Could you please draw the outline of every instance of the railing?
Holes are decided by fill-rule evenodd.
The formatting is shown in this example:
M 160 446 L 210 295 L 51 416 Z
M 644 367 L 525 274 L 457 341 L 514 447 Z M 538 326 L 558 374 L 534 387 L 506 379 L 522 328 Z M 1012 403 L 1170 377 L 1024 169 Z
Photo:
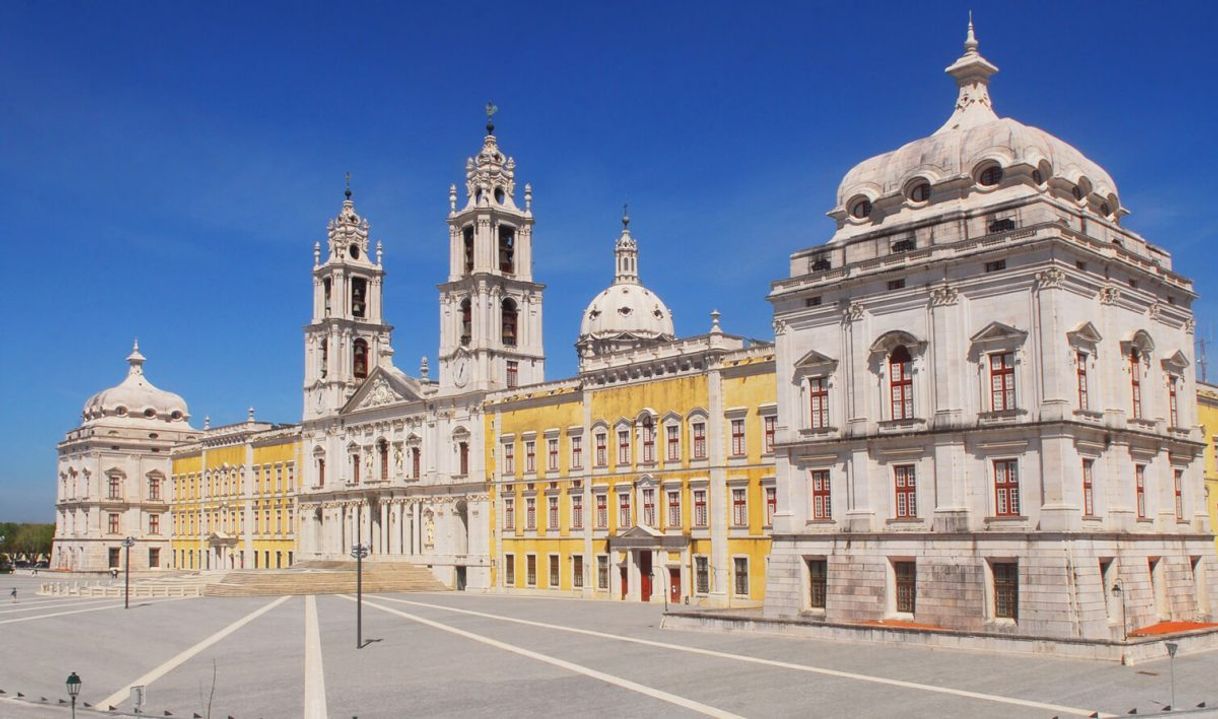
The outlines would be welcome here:
M 120 585 L 72 582 L 41 583 L 38 595 L 76 597 L 109 597 L 120 598 L 124 596 L 124 587 Z M 130 596 L 141 598 L 171 598 L 198 597 L 202 596 L 202 584 L 183 584 L 174 585 L 165 584 L 155 585 L 145 585 L 135 584 L 130 587 Z

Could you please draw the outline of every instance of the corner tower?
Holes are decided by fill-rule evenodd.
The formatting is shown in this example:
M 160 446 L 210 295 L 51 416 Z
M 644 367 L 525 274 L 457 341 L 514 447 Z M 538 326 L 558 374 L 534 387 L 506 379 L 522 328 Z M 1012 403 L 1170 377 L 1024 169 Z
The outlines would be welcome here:
M 382 301 L 383 277 L 381 244 L 377 242 L 375 259 L 369 255 L 369 222 L 356 213 L 349 182 L 340 212 L 328 225 L 328 256 L 323 264 L 320 243 L 314 244 L 313 291 L 313 319 L 305 328 L 304 418 L 313 418 L 337 412 L 380 361 L 383 352 L 388 349 L 392 327 L 384 322 Z
M 542 338 L 542 285 L 533 281 L 531 187 L 525 184 L 523 210 L 515 202 L 514 160 L 499 150 L 493 124 L 494 105 L 487 104 L 487 132 L 480 152 L 466 161 L 466 204 L 459 210 L 457 187 L 452 184 L 449 195 L 450 272 L 447 282 L 439 285 L 441 334 L 439 351 L 441 388 L 450 391 L 491 390 L 541 382 L 544 378 L 544 352 Z

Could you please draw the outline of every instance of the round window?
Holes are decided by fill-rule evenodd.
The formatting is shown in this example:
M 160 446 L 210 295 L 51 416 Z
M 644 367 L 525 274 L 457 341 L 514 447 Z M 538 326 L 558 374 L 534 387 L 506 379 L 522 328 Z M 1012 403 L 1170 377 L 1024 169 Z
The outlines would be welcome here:
M 144 416 L 150 418 L 155 417 L 157 412 L 153 409 L 149 408 L 144 411 Z
M 931 188 L 929 182 L 922 182 L 918 182 L 911 187 L 908 195 L 910 200 L 916 202 L 926 202 L 930 200 Z
M 995 164 L 985 167 L 978 176 L 978 182 L 983 186 L 995 186 L 1002 180 L 1003 174 L 1003 170 L 1001 166 Z
M 850 214 L 857 219 L 865 219 L 870 216 L 872 209 L 872 204 L 870 200 L 864 197 L 857 200 L 851 205 Z
M 1111 216 L 1112 214 L 1111 206 L 1106 202 L 1101 205 L 1100 209 L 1101 213 L 1105 216 Z

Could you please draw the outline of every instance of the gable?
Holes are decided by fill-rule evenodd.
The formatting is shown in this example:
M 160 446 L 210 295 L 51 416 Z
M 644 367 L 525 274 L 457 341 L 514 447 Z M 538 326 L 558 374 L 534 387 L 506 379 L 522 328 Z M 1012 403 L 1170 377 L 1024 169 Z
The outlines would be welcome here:
M 342 408 L 341 412 L 345 413 L 405 402 L 410 402 L 420 399 L 421 395 L 414 383 L 404 375 L 387 371 L 384 367 L 377 367 L 373 371 Z
M 1102 336 L 1090 321 L 1085 321 L 1074 330 L 1067 333 L 1068 338 L 1071 342 L 1096 345 L 1102 340 Z
M 1015 328 L 1000 322 L 995 321 L 990 323 L 970 338 L 972 343 L 988 343 L 1021 342 L 1026 338 L 1027 332 Z
M 829 357 L 815 350 L 812 350 L 807 353 L 794 364 L 797 371 L 812 372 L 831 372 L 837 367 L 837 360 Z

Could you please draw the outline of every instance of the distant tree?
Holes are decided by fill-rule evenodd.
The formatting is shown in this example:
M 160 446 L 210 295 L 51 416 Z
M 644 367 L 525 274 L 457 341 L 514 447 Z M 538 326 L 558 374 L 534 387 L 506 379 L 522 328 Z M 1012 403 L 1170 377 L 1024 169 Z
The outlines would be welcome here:
M 54 535 L 54 524 L 42 524 L 24 523 L 16 526 L 11 539 L 5 534 L 5 542 L 8 546 L 6 552 L 23 555 L 28 559 L 50 554 Z

